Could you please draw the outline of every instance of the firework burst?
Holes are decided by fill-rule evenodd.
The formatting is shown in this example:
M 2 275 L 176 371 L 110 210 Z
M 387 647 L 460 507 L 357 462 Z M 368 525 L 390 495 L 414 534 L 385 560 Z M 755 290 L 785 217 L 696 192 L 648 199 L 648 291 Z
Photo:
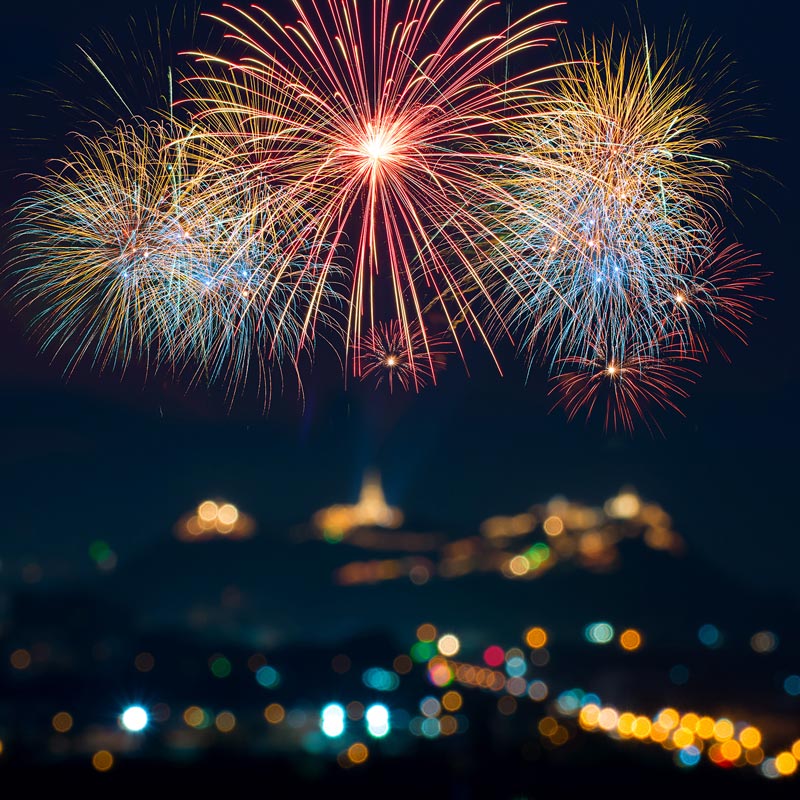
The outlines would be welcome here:
M 391 18 L 389 0 L 375 0 L 365 15 L 356 0 L 302 4 L 294 0 L 298 23 L 284 26 L 257 5 L 250 12 L 229 7 L 231 19 L 214 18 L 227 28 L 229 45 L 244 54 L 232 60 L 199 54 L 208 76 L 198 79 L 202 89 L 193 92 L 197 139 L 208 144 L 214 160 L 246 177 L 259 173 L 272 184 L 291 188 L 298 206 L 310 210 L 321 240 L 331 244 L 324 261 L 331 265 L 348 230 L 353 240 L 347 338 L 356 374 L 362 373 L 362 318 L 374 325 L 377 307 L 390 302 L 407 341 L 413 340 L 412 322 L 418 322 L 423 347 L 413 352 L 409 369 L 432 356 L 421 316 L 431 297 L 439 298 L 453 330 L 462 322 L 472 334 L 488 342 L 464 285 L 478 286 L 478 293 L 491 305 L 488 290 L 474 259 L 475 243 L 488 235 L 476 208 L 497 186 L 486 177 L 490 140 L 500 120 L 540 101 L 539 75 L 531 72 L 513 81 L 491 82 L 490 75 L 503 72 L 509 57 L 547 43 L 542 32 L 554 23 L 540 21 L 540 11 L 527 15 L 496 35 L 476 35 L 493 2 L 473 1 L 438 41 L 433 37 L 434 18 L 442 3 L 411 0 L 398 20 Z
M 722 230 L 712 231 L 709 247 L 696 264 L 691 265 L 691 273 L 676 291 L 663 326 L 669 332 L 672 347 L 696 357 L 707 360 L 713 347 L 718 350 L 726 360 L 730 360 L 723 342 L 716 336 L 720 332 L 745 344 L 747 340 L 745 328 L 756 318 L 756 306 L 766 300 L 761 287 L 769 274 L 760 266 L 756 256 L 738 243 L 726 243 Z
M 509 249 L 516 252 L 516 262 L 503 289 L 502 306 L 531 361 L 539 357 L 551 366 L 566 356 L 592 357 L 593 342 L 602 335 L 634 345 L 637 352 L 655 355 L 666 334 L 665 309 L 673 307 L 675 298 L 692 294 L 696 265 L 708 258 L 719 208 L 728 203 L 725 182 L 729 167 L 717 157 L 719 142 L 712 134 L 709 107 L 695 97 L 695 80 L 678 66 L 677 51 L 659 62 L 651 47 L 635 48 L 628 39 L 598 45 L 591 40 L 563 71 L 551 111 L 529 122 L 517 121 L 509 129 L 508 151 L 516 154 L 514 163 L 501 178 L 515 202 L 498 215 L 504 226 L 503 257 Z
M 299 381 L 298 366 L 302 354 L 312 357 L 315 343 L 326 335 L 337 337 L 337 295 L 333 279 L 324 286 L 324 302 L 316 305 L 316 340 L 303 335 L 305 322 L 319 286 L 315 276 L 320 267 L 312 262 L 311 230 L 281 207 L 280 197 L 249 184 L 236 187 L 200 184 L 193 190 L 196 200 L 186 213 L 185 226 L 192 243 L 192 259 L 184 264 L 191 294 L 180 303 L 178 295 L 170 298 L 169 322 L 181 332 L 175 360 L 190 367 L 197 378 L 209 383 L 223 382 L 232 393 L 245 385 L 254 374 L 265 397 L 269 396 L 274 366 L 290 365 Z
M 66 158 L 55 163 L 17 208 L 14 236 L 19 298 L 47 350 L 66 359 L 68 372 L 80 361 L 124 370 L 133 359 L 236 392 L 254 380 L 268 398 L 275 372 L 287 365 L 299 377 L 299 363 L 327 338 L 344 341 L 346 368 L 378 385 L 418 390 L 431 381 L 468 335 L 491 347 L 495 337 L 512 335 L 529 364 L 545 363 L 569 418 L 602 409 L 607 428 L 632 429 L 637 418 L 657 429 L 652 410 L 676 408 L 697 362 L 709 358 L 720 332 L 744 342 L 765 273 L 739 244 L 726 244 L 720 223 L 727 208 L 730 165 L 720 155 L 724 117 L 737 101 L 706 102 L 711 63 L 701 51 L 694 68 L 683 69 L 680 48 L 659 59 L 653 47 L 618 38 L 569 50 L 554 81 L 539 69 L 509 79 L 509 60 L 548 43 L 547 7 L 526 15 L 495 34 L 483 34 L 493 0 L 474 0 L 435 35 L 443 2 L 411 0 L 395 14 L 388 0 L 292 0 L 297 22 L 286 26 L 258 5 L 213 17 L 227 32 L 220 56 L 199 52 L 174 104 L 171 63 L 159 58 L 139 59 L 149 84 L 166 67 L 169 110 L 152 123 L 136 118 L 81 136 Z M 90 71 L 99 75 L 129 113 L 130 74 L 119 87 L 99 61 L 84 49 Z M 439 317 L 446 332 L 433 334 L 423 320 Z
M 305 229 L 284 213 L 279 198 L 256 193 L 252 185 L 224 187 L 199 175 L 180 148 L 167 147 L 173 137 L 166 125 L 136 121 L 95 137 L 80 136 L 73 152 L 39 180 L 39 187 L 18 205 L 16 230 L 18 293 L 22 305 L 35 307 L 34 326 L 46 349 L 67 355 L 68 371 L 85 358 L 100 368 L 125 368 L 134 357 L 155 368 L 164 365 L 177 372 L 190 371 L 194 379 L 223 380 L 232 391 L 245 382 L 254 366 L 261 386 L 267 385 L 270 366 L 287 362 L 296 365 L 301 352 L 312 344 L 300 338 L 311 295 L 320 288 L 307 282 L 313 273 Z
M 374 379 L 376 388 L 386 382 L 391 393 L 396 382 L 406 391 L 412 388 L 418 391 L 430 381 L 435 383 L 437 371 L 444 369 L 446 357 L 453 352 L 447 347 L 446 336 L 423 332 L 416 321 L 409 326 L 411 338 L 407 336 L 406 329 L 398 320 L 387 323 L 379 322 L 365 334 L 361 349 L 363 355 L 362 380 Z
M 673 353 L 668 345 L 662 343 L 658 356 L 653 356 L 648 348 L 642 348 L 636 344 L 616 345 L 597 343 L 590 356 L 569 356 L 559 360 L 557 373 L 552 379 L 554 385 L 549 394 L 557 396 L 556 407 L 562 407 L 570 420 L 583 414 L 587 421 L 597 412 L 604 418 L 604 429 L 632 431 L 640 421 L 651 431 L 661 431 L 656 415 L 661 410 L 672 410 L 681 413 L 677 402 L 688 397 L 687 386 L 697 377 L 697 373 L 687 365 L 688 360 L 685 352 Z
M 37 306 L 34 327 L 40 332 L 45 348 L 68 353 L 69 369 L 86 357 L 103 368 L 111 364 L 124 368 L 134 356 L 150 354 L 154 345 L 158 348 L 165 283 L 184 272 L 179 266 L 188 259 L 187 238 L 178 217 L 165 211 L 181 205 L 180 169 L 174 169 L 176 159 L 162 150 L 169 137 L 162 126 L 134 123 L 94 137 L 80 136 L 69 157 L 55 163 L 49 172 L 38 180 L 38 189 L 18 204 L 16 237 L 18 245 L 19 294 L 23 303 Z
M 724 244 L 718 221 L 728 204 L 727 179 L 731 166 L 719 157 L 721 123 L 712 122 L 712 104 L 704 101 L 705 64 L 703 53 L 692 71 L 679 66 L 680 47 L 661 60 L 650 45 L 636 46 L 627 38 L 598 44 L 590 39 L 576 55 L 569 51 L 549 110 L 510 123 L 503 153 L 513 159 L 498 168 L 498 178 L 512 200 L 504 207 L 488 204 L 488 217 L 499 226 L 493 252 L 510 266 L 497 286 L 506 325 L 518 333 L 520 350 L 527 355 L 529 370 L 537 360 L 547 364 L 570 420 L 584 410 L 588 418 L 602 405 L 607 428 L 632 429 L 637 418 L 657 429 L 652 410 L 674 408 L 696 374 L 690 365 L 707 357 L 715 327 L 744 340 L 743 325 L 750 320 L 763 274 L 742 247 Z

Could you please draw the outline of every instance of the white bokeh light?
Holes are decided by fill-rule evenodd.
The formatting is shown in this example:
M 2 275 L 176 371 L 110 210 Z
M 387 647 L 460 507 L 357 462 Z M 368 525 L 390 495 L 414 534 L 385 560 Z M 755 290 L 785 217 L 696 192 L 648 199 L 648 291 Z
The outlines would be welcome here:
M 140 732 L 146 727 L 149 721 L 149 717 L 148 712 L 142 707 L 137 705 L 126 708 L 120 718 L 121 723 L 124 729 L 131 732 Z
M 332 703 L 322 708 L 320 726 L 323 733 L 330 738 L 334 738 L 339 736 L 344 732 L 345 724 L 345 709 L 340 705 L 336 703 Z
M 382 704 L 374 704 L 367 708 L 365 715 L 369 734 L 376 738 L 381 738 L 389 733 L 390 728 L 388 708 Z

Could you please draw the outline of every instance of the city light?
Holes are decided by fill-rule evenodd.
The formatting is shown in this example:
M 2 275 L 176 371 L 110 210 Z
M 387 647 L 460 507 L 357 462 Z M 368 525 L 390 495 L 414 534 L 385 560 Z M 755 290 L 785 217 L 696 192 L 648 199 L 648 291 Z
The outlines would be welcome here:
M 325 706 L 321 711 L 320 728 L 325 735 L 330 738 L 335 738 L 340 736 L 344 733 L 346 712 L 343 706 L 337 703 L 332 703 Z
M 149 720 L 149 714 L 142 706 L 134 705 L 124 710 L 120 718 L 121 725 L 126 730 L 130 732 L 141 732 L 147 727 Z
M 614 634 L 614 629 L 612 625 L 606 622 L 596 622 L 585 627 L 584 634 L 585 638 L 590 642 L 596 644 L 607 644 L 612 641 Z
M 373 704 L 366 709 L 365 716 L 369 734 L 376 738 L 381 738 L 387 735 L 390 731 L 389 712 L 388 708 L 382 704 Z

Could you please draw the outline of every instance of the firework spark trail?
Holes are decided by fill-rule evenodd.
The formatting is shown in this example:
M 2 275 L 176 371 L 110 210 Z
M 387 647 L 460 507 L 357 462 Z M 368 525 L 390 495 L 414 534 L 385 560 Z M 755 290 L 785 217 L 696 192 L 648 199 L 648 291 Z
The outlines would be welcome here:
M 191 305 L 182 315 L 174 308 L 171 319 L 178 322 L 185 333 L 180 362 L 196 365 L 196 375 L 211 383 L 222 381 L 232 393 L 245 385 L 254 370 L 263 394 L 269 398 L 273 365 L 292 365 L 299 383 L 298 364 L 301 355 L 312 356 L 314 342 L 303 338 L 303 321 L 314 294 L 319 288 L 315 280 L 310 241 L 312 232 L 281 209 L 281 198 L 252 186 L 223 188 L 213 184 L 193 190 L 202 202 L 195 203 L 187 215 L 186 227 L 197 248 L 191 265 L 194 291 Z M 324 289 L 326 298 L 319 328 L 335 331 L 336 287 L 330 282 Z
M 412 0 L 397 23 L 390 16 L 388 1 L 374 0 L 371 16 L 362 15 L 356 0 L 325 3 L 293 4 L 299 18 L 295 25 L 282 25 L 268 12 L 254 5 L 251 12 L 229 6 L 232 18 L 213 17 L 228 29 L 227 37 L 244 55 L 232 60 L 197 53 L 211 76 L 194 98 L 198 137 L 232 145 L 225 163 L 250 174 L 261 172 L 277 185 L 294 187 L 299 203 L 311 209 L 321 240 L 330 243 L 325 262 L 331 265 L 343 242 L 348 221 L 355 231 L 347 338 L 356 374 L 361 373 L 362 317 L 375 324 L 385 294 L 391 296 L 394 314 L 410 340 L 411 322 L 418 322 L 426 346 L 411 364 L 430 356 L 423 316 L 427 292 L 438 298 L 453 330 L 462 319 L 470 333 L 490 344 L 464 285 L 476 286 L 489 307 L 493 302 L 474 259 L 475 243 L 487 236 L 486 226 L 475 210 L 477 196 L 491 197 L 498 185 L 488 179 L 489 145 L 499 119 L 516 115 L 543 100 L 536 70 L 500 86 L 487 80 L 493 70 L 502 71 L 508 58 L 548 43 L 542 31 L 556 23 L 538 21 L 543 10 L 526 15 L 497 35 L 469 38 L 494 3 L 476 0 L 454 22 L 438 44 L 429 44 L 438 5 L 426 0 Z M 234 86 L 217 98 L 215 87 Z
M 744 344 L 748 342 L 744 326 L 752 324 L 757 315 L 756 306 L 766 299 L 761 288 L 769 273 L 761 267 L 755 255 L 738 243 L 726 243 L 723 230 L 712 230 L 709 247 L 696 264 L 692 264 L 687 293 L 677 292 L 669 309 L 673 318 L 665 321 L 664 326 L 671 334 L 672 344 L 693 356 L 708 360 L 712 345 L 730 362 L 724 343 L 716 334 L 720 331 Z

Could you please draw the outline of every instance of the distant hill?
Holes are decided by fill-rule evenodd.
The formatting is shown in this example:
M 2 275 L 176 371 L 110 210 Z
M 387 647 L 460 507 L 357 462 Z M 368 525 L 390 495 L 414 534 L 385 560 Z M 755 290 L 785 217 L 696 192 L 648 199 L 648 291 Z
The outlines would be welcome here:
M 99 576 L 92 591 L 124 607 L 149 628 L 175 624 L 232 631 L 246 639 L 267 644 L 294 640 L 330 642 L 380 628 L 404 642 L 422 621 L 430 621 L 476 639 L 492 638 L 511 644 L 532 624 L 547 626 L 560 641 L 576 642 L 588 622 L 604 618 L 615 625 L 641 627 L 651 643 L 673 646 L 695 643 L 698 626 L 712 621 L 728 638 L 746 645 L 753 633 L 764 628 L 777 632 L 786 647 L 794 647 L 798 604 L 759 595 L 755 589 L 740 583 L 690 553 L 679 557 L 647 548 L 639 539 L 620 543 L 620 565 L 612 572 L 596 574 L 564 561 L 536 580 L 508 580 L 496 573 L 476 573 L 453 579 L 434 578 L 419 587 L 405 578 L 368 585 L 341 587 L 331 579 L 335 570 L 348 561 L 390 557 L 392 553 L 365 551 L 343 543 L 331 544 L 316 540 L 293 542 L 288 534 L 272 531 L 241 541 L 216 540 L 189 544 L 167 537 L 135 559 L 123 561 L 112 576 Z

